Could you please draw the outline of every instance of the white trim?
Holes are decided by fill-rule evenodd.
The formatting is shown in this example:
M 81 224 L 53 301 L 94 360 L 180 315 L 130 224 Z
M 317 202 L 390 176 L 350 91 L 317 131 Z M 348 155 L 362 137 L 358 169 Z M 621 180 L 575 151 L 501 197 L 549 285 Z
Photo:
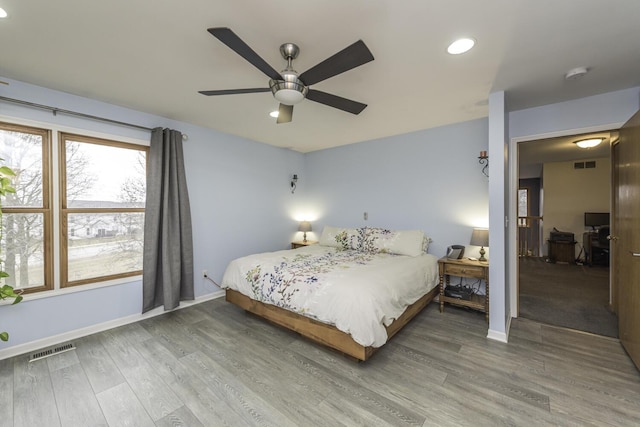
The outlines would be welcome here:
M 508 343 L 508 334 L 503 332 L 492 330 L 491 329 L 488 331 L 487 338 L 490 339 L 504 343 Z
M 40 299 L 60 296 L 68 294 L 93 290 L 101 288 L 126 284 L 128 283 L 141 282 L 143 277 L 140 273 L 140 275 L 133 276 L 109 280 L 82 285 L 61 288 L 57 288 L 50 290 L 23 294 L 23 302 L 27 302 Z M 12 304 L 12 301 L 6 300 L 0 301 L 0 305 L 7 305 Z
M 161 306 L 146 313 L 135 314 L 67 332 L 57 335 L 14 346 L 0 351 L 0 360 L 20 355 L 44 348 L 56 345 L 71 340 L 76 339 L 107 330 L 163 314 L 167 312 Z M 197 298 L 192 301 L 184 301 L 173 311 L 185 308 L 211 300 L 220 298 L 224 296 L 225 292 L 221 290 Z
M 64 132 L 68 133 L 77 134 L 90 137 L 113 140 L 116 139 L 120 142 L 124 142 L 144 146 L 150 146 L 150 140 L 145 140 L 124 136 L 117 134 L 112 134 L 63 125 L 60 125 L 56 123 L 39 121 L 12 116 L 0 115 L 0 121 L 8 122 L 13 124 L 47 129 L 52 131 L 52 133 Z
M 611 131 L 619 129 L 624 125 L 624 121 L 615 123 L 593 126 L 583 128 L 571 129 L 540 134 L 515 137 L 511 138 L 509 144 L 509 186 L 509 197 L 510 205 L 508 211 L 510 216 L 508 234 L 511 242 L 515 242 L 517 231 L 517 215 L 513 201 L 517 200 L 518 180 L 518 143 L 543 139 L 606 131 Z M 507 255 L 510 274 L 509 279 L 511 317 L 518 317 L 518 298 L 519 298 L 517 282 L 518 260 L 518 246 L 514 245 L 513 249 Z

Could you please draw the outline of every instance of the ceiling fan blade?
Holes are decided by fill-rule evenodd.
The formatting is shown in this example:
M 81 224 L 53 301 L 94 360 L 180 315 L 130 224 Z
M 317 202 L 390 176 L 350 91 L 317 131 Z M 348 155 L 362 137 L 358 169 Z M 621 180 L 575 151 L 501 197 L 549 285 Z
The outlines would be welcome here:
M 283 80 L 279 72 L 273 68 L 245 43 L 230 29 L 225 27 L 219 27 L 215 28 L 209 28 L 207 31 L 249 62 L 269 77 L 278 80 Z
M 208 96 L 220 95 L 239 94 L 250 93 L 269 92 L 272 90 L 268 88 L 249 88 L 247 89 L 239 89 L 217 90 L 199 91 L 199 93 Z
M 363 111 L 368 105 L 361 103 L 317 90 L 309 89 L 306 98 L 313 101 L 351 113 L 356 115 Z
M 277 119 L 277 124 L 283 123 L 287 123 L 292 121 L 293 107 L 293 105 L 286 105 L 281 103 L 279 107 L 279 113 Z
M 374 60 L 373 56 L 363 41 L 359 40 L 346 48 L 323 61 L 300 75 L 299 79 L 303 81 L 305 85 L 309 86 Z

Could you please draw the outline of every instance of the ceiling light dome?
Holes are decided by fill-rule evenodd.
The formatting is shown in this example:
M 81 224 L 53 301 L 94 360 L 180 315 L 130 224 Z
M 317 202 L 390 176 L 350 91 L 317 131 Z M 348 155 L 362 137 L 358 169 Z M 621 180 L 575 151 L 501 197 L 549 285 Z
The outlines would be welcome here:
M 597 146 L 602 142 L 604 138 L 590 138 L 588 139 L 581 140 L 573 142 L 579 147 L 582 148 L 592 148 Z
M 294 105 L 302 101 L 307 96 L 308 88 L 298 79 L 298 74 L 294 69 L 287 68 L 280 73 L 285 80 L 270 80 L 269 85 L 274 97 L 283 104 L 288 105 Z
M 475 44 L 475 40 L 472 38 L 460 38 L 449 45 L 447 51 L 449 54 L 456 55 L 464 53 L 470 50 Z

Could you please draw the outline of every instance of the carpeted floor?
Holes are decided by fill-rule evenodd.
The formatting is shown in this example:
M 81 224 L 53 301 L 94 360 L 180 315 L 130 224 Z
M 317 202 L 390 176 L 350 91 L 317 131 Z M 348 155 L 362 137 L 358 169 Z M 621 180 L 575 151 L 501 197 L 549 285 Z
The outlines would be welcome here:
M 529 319 L 553 325 L 566 327 L 612 337 L 618 337 L 618 327 L 617 316 L 608 310 L 609 293 L 609 268 L 600 266 L 590 267 L 586 266 L 548 263 L 540 258 L 522 257 L 520 261 L 520 271 L 519 278 L 520 316 Z

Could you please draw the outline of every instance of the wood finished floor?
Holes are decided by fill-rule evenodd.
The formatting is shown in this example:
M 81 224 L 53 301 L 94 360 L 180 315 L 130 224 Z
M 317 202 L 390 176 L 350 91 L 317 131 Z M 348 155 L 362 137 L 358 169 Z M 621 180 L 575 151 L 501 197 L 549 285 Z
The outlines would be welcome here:
M 487 340 L 483 314 L 447 306 L 442 315 L 433 302 L 369 361 L 359 364 L 245 313 L 219 299 L 73 341 L 78 349 L 28 364 L 28 355 L 0 361 L 0 426 L 262 426 L 377 426 L 614 425 L 619 426 L 640 425 L 640 375 L 616 340 L 522 320 L 513 320 L 509 344 Z

